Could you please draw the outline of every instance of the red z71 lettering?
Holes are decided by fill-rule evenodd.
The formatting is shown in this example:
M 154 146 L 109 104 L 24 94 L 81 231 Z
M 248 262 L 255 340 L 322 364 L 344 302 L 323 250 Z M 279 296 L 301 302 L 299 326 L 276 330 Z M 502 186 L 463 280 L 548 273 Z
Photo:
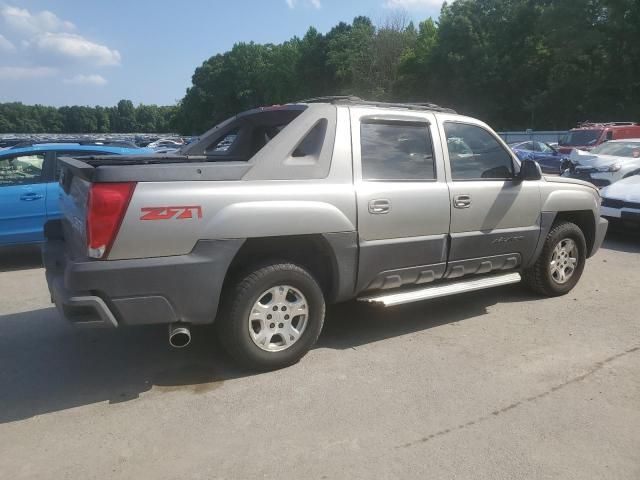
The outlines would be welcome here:
M 145 207 L 141 208 L 141 215 L 140 220 L 164 220 L 177 219 L 179 220 L 197 218 L 202 218 L 202 206 L 171 206 L 169 207 Z

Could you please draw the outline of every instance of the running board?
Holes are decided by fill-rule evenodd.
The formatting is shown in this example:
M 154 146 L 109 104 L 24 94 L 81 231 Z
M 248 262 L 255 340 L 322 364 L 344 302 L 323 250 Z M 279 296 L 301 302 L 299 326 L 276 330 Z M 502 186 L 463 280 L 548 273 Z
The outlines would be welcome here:
M 394 293 L 387 293 L 368 296 L 358 298 L 359 301 L 381 304 L 386 307 L 426 300 L 462 293 L 521 282 L 521 277 L 520 273 L 509 273 L 480 278 L 464 280 L 454 282 L 442 285 L 433 285 L 425 288 L 408 290 Z

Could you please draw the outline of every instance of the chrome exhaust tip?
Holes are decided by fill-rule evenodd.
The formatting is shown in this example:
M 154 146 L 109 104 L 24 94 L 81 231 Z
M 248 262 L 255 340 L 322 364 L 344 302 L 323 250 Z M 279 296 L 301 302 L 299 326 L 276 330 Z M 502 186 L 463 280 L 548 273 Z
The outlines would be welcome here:
M 177 348 L 183 348 L 189 345 L 191 340 L 191 336 L 189 326 L 185 324 L 169 324 L 169 342 L 172 347 Z

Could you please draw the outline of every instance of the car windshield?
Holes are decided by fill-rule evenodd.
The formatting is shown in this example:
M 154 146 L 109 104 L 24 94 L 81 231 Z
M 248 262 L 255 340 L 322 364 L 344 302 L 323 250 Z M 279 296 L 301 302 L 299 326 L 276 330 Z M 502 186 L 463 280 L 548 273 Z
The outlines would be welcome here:
M 640 158 L 640 142 L 611 142 L 609 143 L 605 143 L 593 149 L 591 153 L 596 154 L 609 155 L 623 157 Z
M 583 146 L 594 145 L 600 137 L 602 133 L 602 128 L 597 130 L 579 130 L 571 131 L 560 140 L 560 145 L 565 146 Z
M 533 146 L 531 142 L 520 142 L 516 143 L 510 144 L 511 149 L 526 150 L 533 150 Z

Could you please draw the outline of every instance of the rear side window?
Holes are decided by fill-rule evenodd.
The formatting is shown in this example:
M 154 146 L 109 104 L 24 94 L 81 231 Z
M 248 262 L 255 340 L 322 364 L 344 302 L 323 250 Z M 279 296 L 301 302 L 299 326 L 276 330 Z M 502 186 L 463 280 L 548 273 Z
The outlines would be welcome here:
M 43 176 L 43 171 L 44 155 L 40 154 L 34 155 L 25 155 L 8 158 L 0 159 L 0 187 L 5 186 L 36 183 L 41 183 Z
M 512 157 L 490 133 L 479 126 L 452 122 L 446 122 L 444 126 L 449 154 L 452 176 L 453 180 L 494 179 L 508 179 L 513 178 L 513 166 Z
M 209 145 L 205 151 L 206 154 L 222 154 L 227 152 L 234 144 L 238 136 L 239 129 L 234 129 Z
M 363 180 L 418 180 L 435 180 L 435 169 L 432 142 L 427 124 L 398 122 L 381 123 L 382 122 L 362 122 L 361 127 L 361 154 L 362 176 Z

